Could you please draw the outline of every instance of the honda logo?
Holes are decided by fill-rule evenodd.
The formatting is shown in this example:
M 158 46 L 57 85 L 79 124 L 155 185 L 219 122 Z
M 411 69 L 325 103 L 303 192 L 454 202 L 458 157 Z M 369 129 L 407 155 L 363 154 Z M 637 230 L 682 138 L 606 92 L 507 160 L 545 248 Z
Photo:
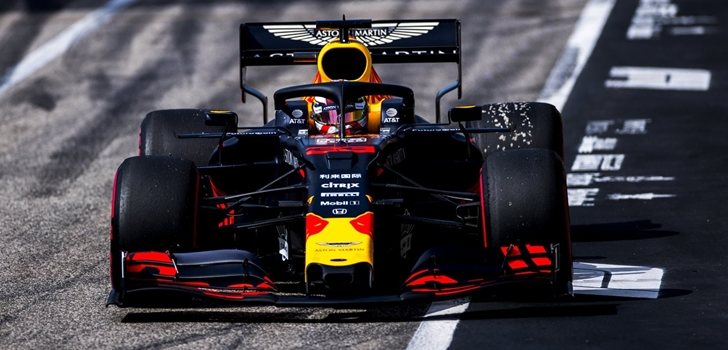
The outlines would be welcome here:
M 343 208 L 336 208 L 332 210 L 332 213 L 335 215 L 344 215 L 348 213 L 347 209 Z

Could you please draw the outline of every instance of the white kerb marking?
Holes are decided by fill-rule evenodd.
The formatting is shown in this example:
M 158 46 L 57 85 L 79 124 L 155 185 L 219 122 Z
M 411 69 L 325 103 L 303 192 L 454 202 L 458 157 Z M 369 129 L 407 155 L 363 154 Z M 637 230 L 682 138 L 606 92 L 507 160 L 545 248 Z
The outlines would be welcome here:
M 75 42 L 88 35 L 110 20 L 118 11 L 128 6 L 136 0 L 111 0 L 104 7 L 91 12 L 49 41 L 39 47 L 29 54 L 6 74 L 0 81 L 0 96 L 4 93 L 18 83 L 24 80 L 67 51 Z

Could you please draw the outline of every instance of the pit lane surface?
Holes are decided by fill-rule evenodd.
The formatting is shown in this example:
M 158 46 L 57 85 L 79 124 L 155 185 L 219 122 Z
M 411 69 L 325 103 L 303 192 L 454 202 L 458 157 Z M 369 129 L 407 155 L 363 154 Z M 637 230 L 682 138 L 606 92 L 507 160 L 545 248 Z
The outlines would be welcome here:
M 621 278 L 627 280 L 649 269 L 665 271 L 657 300 L 617 299 L 578 296 L 571 304 L 515 305 L 472 303 L 455 331 L 452 348 L 469 348 L 475 346 L 534 348 L 725 348 L 728 343 L 723 335 L 728 326 L 726 314 L 726 225 L 728 192 L 725 184 L 728 140 L 725 136 L 727 113 L 728 12 L 723 1 L 635 0 L 616 1 L 597 44 L 565 103 L 566 159 L 575 261 L 594 265 L 629 265 L 615 269 L 601 281 L 606 286 Z M 478 337 L 484 329 L 493 330 L 490 336 Z
M 0 247 L 0 339 L 4 348 L 60 347 L 188 347 L 327 348 L 345 346 L 360 348 L 407 348 L 427 307 L 360 310 L 248 308 L 204 310 L 129 310 L 103 307 L 108 288 L 107 267 L 108 200 L 114 170 L 123 159 L 135 153 L 138 125 L 145 113 L 153 109 L 187 107 L 228 108 L 239 112 L 244 125 L 260 124 L 258 104 L 240 105 L 237 76 L 237 26 L 240 21 L 301 20 L 338 17 L 407 18 L 455 17 L 463 21 L 465 104 L 537 99 L 586 1 L 382 1 L 370 2 L 253 2 L 213 1 L 176 3 L 168 1 L 130 2 L 106 21 L 72 43 L 61 55 L 9 86 L 0 96 L 0 194 Z M 624 39 L 639 2 L 619 1 L 602 37 L 565 107 L 567 139 L 567 167 L 576 175 L 665 177 L 665 181 L 575 183 L 570 192 L 584 195 L 586 207 L 572 207 L 576 255 L 581 261 L 661 267 L 667 270 L 661 299 L 649 301 L 579 300 L 569 304 L 523 304 L 473 302 L 463 315 L 434 316 L 434 320 L 461 320 L 454 334 L 452 346 L 559 347 L 690 344 L 719 346 L 718 330 L 727 328 L 719 293 L 725 287 L 720 278 L 726 260 L 721 255 L 725 194 L 718 175 L 726 139 L 717 137 L 726 108 L 718 96 L 725 91 L 723 18 L 717 1 L 672 2 L 691 17 L 713 16 L 716 24 L 699 24 L 707 34 L 681 35 L 690 30 L 666 25 L 662 36 L 638 41 Z M 24 12 L 22 3 L 10 1 L 0 5 L 0 66 L 6 78 L 24 60 L 74 24 L 108 5 L 103 0 L 57 1 L 55 8 Z M 712 77 L 707 91 L 606 87 L 605 80 L 625 80 L 614 67 L 660 67 L 710 70 Z M 415 87 L 421 114 L 431 115 L 433 92 L 454 76 L 454 67 L 408 65 L 377 67 L 385 80 Z M 268 93 L 279 87 L 309 81 L 314 73 L 306 68 L 263 68 L 250 71 L 249 80 Z M 598 148 L 582 155 L 603 155 L 597 169 L 574 166 L 584 136 L 619 139 L 612 150 Z M 647 119 L 646 133 L 621 134 L 627 120 Z M 604 155 L 625 155 L 620 167 L 604 161 Z M 593 121 L 612 121 L 602 133 L 594 134 Z M 673 334 L 677 341 L 666 340 L 663 334 Z

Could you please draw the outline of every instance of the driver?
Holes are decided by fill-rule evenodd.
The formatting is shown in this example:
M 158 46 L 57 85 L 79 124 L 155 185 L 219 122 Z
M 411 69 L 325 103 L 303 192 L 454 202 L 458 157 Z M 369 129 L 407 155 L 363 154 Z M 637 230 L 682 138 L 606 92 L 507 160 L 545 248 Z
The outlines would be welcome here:
M 319 134 L 335 134 L 339 132 L 341 114 L 339 106 L 332 100 L 321 97 L 315 97 L 312 106 L 312 115 L 316 129 L 318 130 Z M 355 104 L 346 106 L 343 114 L 346 135 L 362 134 L 367 132 L 368 110 L 368 105 L 365 98 L 362 97 L 357 100 Z

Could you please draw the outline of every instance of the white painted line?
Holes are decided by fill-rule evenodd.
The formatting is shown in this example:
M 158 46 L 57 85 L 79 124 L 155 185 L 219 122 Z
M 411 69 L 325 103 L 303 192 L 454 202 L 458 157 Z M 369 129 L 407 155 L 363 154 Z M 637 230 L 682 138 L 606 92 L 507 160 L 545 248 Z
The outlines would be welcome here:
M 654 299 L 658 298 L 664 272 L 663 269 L 651 267 L 586 263 L 582 262 L 574 262 L 574 280 L 573 284 L 575 294 L 608 296 L 617 297 L 642 298 Z
M 634 183 L 657 182 L 667 182 L 674 181 L 675 177 L 670 176 L 652 175 L 647 176 L 643 175 L 617 176 L 609 176 L 601 175 L 601 173 L 567 173 L 567 187 L 577 187 L 592 186 L 593 184 L 608 183 Z
M 567 192 L 568 202 L 569 207 L 591 207 L 595 205 L 594 202 L 595 198 L 599 192 L 599 188 L 581 188 L 575 189 L 571 188 L 567 188 Z
M 681 35 L 703 35 L 716 33 L 719 31 L 715 27 L 697 26 L 690 26 L 688 27 L 675 27 L 670 29 L 671 34 L 678 36 Z
M 674 194 L 663 194 L 649 193 L 627 194 L 616 193 L 607 195 L 607 199 L 616 201 L 619 200 L 649 200 L 665 198 L 673 198 L 677 196 Z
M 102 8 L 93 11 L 80 20 L 75 23 L 52 39 L 29 54 L 6 74 L 0 81 L 0 96 L 8 90 L 18 83 L 24 80 L 67 51 L 75 42 L 88 35 L 110 20 L 118 11 L 128 6 L 136 0 L 111 0 Z
M 455 329 L 458 323 L 457 315 L 459 315 L 466 311 L 469 305 L 470 298 L 459 299 L 446 301 L 433 302 L 426 313 L 425 318 L 436 316 L 441 316 L 454 315 L 452 320 L 448 319 L 442 320 L 425 320 L 421 322 L 417 330 L 407 346 L 407 350 L 415 350 L 426 349 L 430 350 L 447 349 L 451 344 Z
M 625 158 L 625 154 L 578 154 L 575 158 L 574 162 L 571 168 L 571 171 L 618 171 L 622 168 Z
M 646 67 L 612 67 L 610 71 L 610 78 L 620 78 L 606 80 L 604 85 L 608 88 L 619 88 L 669 90 L 694 91 L 705 91 L 709 89 L 711 78 L 711 71 L 700 69 L 666 68 Z
M 588 153 L 592 153 L 595 151 L 612 151 L 616 148 L 618 139 L 610 137 L 606 138 L 602 138 L 595 136 L 584 136 L 580 145 L 578 149 L 578 153 L 583 154 Z
M 562 110 L 568 98 L 579 75 L 591 54 L 615 3 L 615 0 L 591 0 L 586 5 L 582 12 L 574 30 L 568 41 L 565 49 L 549 76 L 538 100 L 555 106 L 558 110 Z
M 630 40 L 642 40 L 659 38 L 665 31 L 665 26 L 678 26 L 670 28 L 669 33 L 673 35 L 700 35 L 711 34 L 717 32 L 717 26 L 705 27 L 697 24 L 717 24 L 717 18 L 713 16 L 678 16 L 679 10 L 679 6 L 670 0 L 641 0 L 632 19 L 631 24 L 627 32 L 627 38 Z
M 615 132 L 620 135 L 643 135 L 647 133 L 647 128 L 646 130 L 647 124 L 652 121 L 649 119 L 628 119 L 624 120 L 622 128 L 616 130 Z

